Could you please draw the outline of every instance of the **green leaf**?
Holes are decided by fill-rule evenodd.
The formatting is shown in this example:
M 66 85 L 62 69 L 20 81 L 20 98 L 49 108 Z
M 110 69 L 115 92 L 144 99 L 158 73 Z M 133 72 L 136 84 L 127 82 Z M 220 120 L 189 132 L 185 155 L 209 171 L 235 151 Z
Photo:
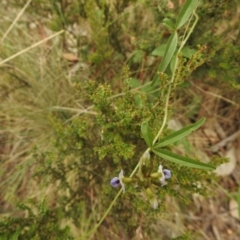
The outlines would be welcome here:
M 135 88 L 141 86 L 141 85 L 140 81 L 136 78 L 130 78 L 129 80 L 129 84 L 131 88 Z
M 176 21 L 176 29 L 178 29 L 182 27 L 188 20 L 191 15 L 196 8 L 198 4 L 198 0 L 187 0 L 181 9 Z
M 174 55 L 170 63 L 170 69 L 172 73 L 173 73 L 176 62 L 177 58 L 177 54 L 174 54 Z
M 188 47 L 183 47 L 183 49 L 181 51 L 182 55 L 185 57 L 190 59 L 196 52 L 197 51 Z
M 173 30 L 174 32 L 175 28 L 174 24 L 171 19 L 167 18 L 164 18 L 163 21 L 163 25 L 164 25 L 171 30 Z
M 137 107 L 142 107 L 143 106 L 143 102 L 140 94 L 136 94 L 134 97 L 134 99 L 136 103 Z
M 153 50 L 151 54 L 154 56 L 162 56 L 160 57 L 164 56 L 164 55 L 166 48 L 167 44 L 163 44 L 159 46 Z
M 11 236 L 10 240 L 18 240 L 19 238 L 19 236 L 21 231 L 19 229 Z
M 145 55 L 144 51 L 140 50 L 136 50 L 138 51 L 134 51 L 132 60 L 133 60 L 134 63 L 138 63 L 142 62 L 143 57 L 144 59 L 144 53 Z
M 164 159 L 178 164 L 181 165 L 194 168 L 206 170 L 214 170 L 215 168 L 214 166 L 200 162 L 197 161 L 187 157 L 181 156 L 177 154 L 171 152 L 167 150 L 161 149 L 155 149 L 154 147 L 153 151 L 155 154 L 163 158 Z
M 168 66 L 176 50 L 178 41 L 178 36 L 176 30 L 170 37 L 167 43 L 163 58 L 160 65 L 158 69 L 159 72 L 164 72 Z M 157 73 L 154 77 L 154 78 L 151 85 L 155 85 L 153 84 L 158 80 L 159 80 L 158 74 Z
M 178 36 L 176 30 L 170 37 L 167 43 L 166 49 L 162 60 L 160 65 L 158 71 L 163 72 L 165 71 L 169 64 L 176 50 L 178 41 Z
M 141 132 L 143 137 L 145 141 L 149 148 L 150 146 L 151 148 L 153 141 L 153 136 L 150 129 L 148 125 L 148 122 L 144 121 L 143 123 L 142 121 L 141 128 Z
M 159 148 L 159 147 L 163 147 L 173 143 L 183 138 L 188 135 L 192 132 L 196 130 L 200 127 L 202 126 L 206 119 L 204 117 L 200 119 L 200 120 L 193 124 L 187 126 L 177 131 L 176 131 L 169 135 L 161 139 L 160 140 L 154 147 Z
M 196 50 L 192 49 L 191 49 L 188 47 L 184 47 L 181 51 L 182 55 L 187 58 L 190 59 L 196 52 Z M 170 69 L 173 74 L 175 64 L 177 59 L 177 54 L 175 53 L 170 63 Z
M 149 84 L 140 89 L 141 90 L 146 93 L 152 92 L 153 90 L 157 90 L 152 86 L 150 85 L 152 84 Z

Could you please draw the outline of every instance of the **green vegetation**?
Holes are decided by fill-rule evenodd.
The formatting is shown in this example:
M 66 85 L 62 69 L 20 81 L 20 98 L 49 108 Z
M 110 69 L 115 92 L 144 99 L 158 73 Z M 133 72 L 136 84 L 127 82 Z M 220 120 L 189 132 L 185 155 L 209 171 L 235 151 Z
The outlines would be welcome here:
M 197 114 L 200 104 L 198 97 L 191 99 L 189 90 L 195 79 L 201 78 L 212 87 L 215 81 L 227 91 L 237 92 L 240 83 L 239 68 L 239 34 L 235 37 L 236 22 L 232 19 L 230 28 L 216 28 L 233 17 L 233 12 L 238 2 L 220 1 L 188 1 L 183 5 L 176 1 L 172 1 L 168 4 L 163 1 L 144 1 L 72 0 L 36 0 L 26 1 L 13 1 L 5 2 L 6 10 L 1 9 L 1 14 L 5 16 L 13 9 L 14 13 L 3 19 L 0 34 L 0 124 L 1 201 L 2 205 L 0 221 L 0 240 L 19 239 L 142 239 L 159 239 L 159 234 L 164 239 L 191 239 L 199 234 L 181 227 L 176 236 L 170 236 L 165 230 L 164 219 L 171 221 L 172 210 L 168 208 L 169 198 L 185 208 L 191 202 L 190 197 L 196 193 L 206 197 L 212 196 L 217 178 L 212 171 L 227 159 L 213 156 L 207 164 L 194 151 L 194 147 L 185 137 L 203 126 L 205 118 Z M 182 114 L 181 109 L 190 107 L 194 104 L 193 109 L 186 116 L 188 124 L 176 132 L 167 128 L 168 120 Z M 118 191 L 108 183 L 116 176 L 126 190 L 123 195 L 122 188 Z M 182 140 L 186 152 L 180 154 L 176 148 Z M 19 19 L 12 22 L 19 12 Z M 185 103 L 177 106 L 177 101 Z M 118 174 L 123 169 L 124 176 Z

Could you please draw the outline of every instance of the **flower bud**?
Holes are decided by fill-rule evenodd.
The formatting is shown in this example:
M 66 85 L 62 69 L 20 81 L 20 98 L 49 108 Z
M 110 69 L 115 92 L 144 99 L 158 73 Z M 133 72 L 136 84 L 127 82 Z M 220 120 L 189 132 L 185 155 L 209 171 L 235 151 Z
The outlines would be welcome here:
M 155 195 L 150 188 L 147 188 L 146 191 L 146 193 L 149 199 L 149 202 L 151 206 L 153 209 L 157 209 L 158 207 L 158 201 Z
M 150 155 L 149 151 L 148 151 L 144 152 L 144 153 L 141 158 L 142 158 L 142 164 L 144 165 L 148 165 L 150 160 Z
M 122 181 L 124 184 L 131 183 L 133 179 L 128 177 L 122 177 Z
M 149 176 L 154 179 L 158 179 L 163 176 L 162 175 L 160 172 L 156 172 L 154 173 L 153 173 Z
M 149 188 L 147 188 L 146 191 L 147 196 L 150 198 L 156 197 L 155 196 L 151 189 Z

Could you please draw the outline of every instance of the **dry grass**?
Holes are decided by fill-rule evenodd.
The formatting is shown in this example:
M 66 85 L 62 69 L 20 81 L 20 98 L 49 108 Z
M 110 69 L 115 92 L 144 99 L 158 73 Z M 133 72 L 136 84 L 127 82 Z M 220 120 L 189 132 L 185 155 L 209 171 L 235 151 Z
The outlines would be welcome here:
M 1 202 L 10 201 L 16 197 L 25 198 L 25 196 L 30 196 L 41 190 L 35 187 L 37 183 L 30 179 L 34 167 L 33 148 L 36 146 L 42 152 L 48 149 L 51 137 L 55 134 L 48 118 L 53 111 L 53 107 L 58 105 L 63 106 L 74 106 L 73 86 L 69 81 L 62 70 L 64 63 L 59 60 L 62 54 L 60 36 L 64 32 L 61 31 L 43 39 L 39 36 L 37 32 L 33 32 L 27 27 L 25 22 L 21 22 L 20 20 L 24 10 L 30 2 L 29 0 L 24 8 L 20 11 L 16 18 L 9 27 L 9 20 L 14 18 L 16 9 L 6 18 L 2 20 L 1 29 L 1 57 L 0 66 L 1 76 L 0 80 L 1 92 L 1 107 L 0 105 L 1 114 L 0 118 L 1 124 L 0 134 L 1 138 L 1 182 L 0 186 L 1 192 Z M 60 112 L 58 114 L 63 121 L 68 119 L 68 115 Z M 4 9 L 1 9 L 1 15 L 4 15 Z M 41 39 L 36 42 L 37 38 Z

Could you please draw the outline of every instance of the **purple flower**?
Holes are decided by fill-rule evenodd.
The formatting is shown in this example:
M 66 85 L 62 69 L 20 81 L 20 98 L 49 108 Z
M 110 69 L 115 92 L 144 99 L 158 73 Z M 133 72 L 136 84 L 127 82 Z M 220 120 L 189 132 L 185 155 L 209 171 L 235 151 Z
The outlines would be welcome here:
M 163 169 L 163 174 L 164 172 L 165 179 L 170 179 L 171 177 L 171 171 L 167 169 Z
M 120 181 L 118 177 L 114 177 L 110 182 L 110 184 L 111 186 L 116 188 L 120 186 L 121 186 Z
M 125 185 L 122 180 L 124 178 L 123 171 L 122 169 L 119 174 L 119 177 L 115 177 L 110 181 L 110 185 L 114 187 L 117 187 L 121 186 L 124 194 L 125 190 Z
M 159 165 L 159 167 L 158 172 L 161 173 L 161 177 L 159 179 L 160 183 L 161 181 L 162 186 L 166 185 L 166 184 L 165 180 L 168 179 L 172 178 L 171 177 L 171 171 L 167 169 L 163 169 L 162 165 Z

